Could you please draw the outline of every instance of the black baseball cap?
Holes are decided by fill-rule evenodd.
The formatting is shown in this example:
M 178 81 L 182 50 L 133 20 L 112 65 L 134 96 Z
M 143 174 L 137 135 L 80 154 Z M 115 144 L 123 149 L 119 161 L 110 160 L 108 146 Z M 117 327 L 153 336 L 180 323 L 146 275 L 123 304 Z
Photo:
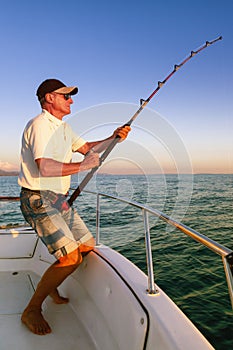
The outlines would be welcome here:
M 55 79 L 48 79 L 44 81 L 43 81 L 38 88 L 36 94 L 38 98 L 39 101 L 48 93 L 54 92 L 62 94 L 68 94 L 73 95 L 77 94 L 78 90 L 79 89 L 75 86 L 69 87 L 67 86 L 59 80 Z

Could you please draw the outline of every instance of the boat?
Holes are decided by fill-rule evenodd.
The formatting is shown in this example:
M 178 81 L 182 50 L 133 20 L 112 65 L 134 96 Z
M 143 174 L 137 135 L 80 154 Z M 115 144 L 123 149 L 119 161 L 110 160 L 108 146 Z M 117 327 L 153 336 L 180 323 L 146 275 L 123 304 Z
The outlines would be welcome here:
M 43 273 L 54 260 L 45 247 L 38 238 L 36 232 L 30 227 L 26 225 L 9 225 L 0 229 L 0 340 L 0 350 L 37 350 L 41 349 L 72 350 L 175 350 L 201 350 L 214 349 L 213 347 L 190 320 L 154 281 L 154 277 L 150 236 L 149 216 L 153 215 L 171 225 L 204 246 L 221 256 L 225 271 L 231 302 L 233 307 L 233 277 L 232 273 L 233 251 L 175 220 L 163 213 L 154 209 L 136 202 L 103 193 L 98 193 L 91 191 L 83 191 L 96 197 L 96 244 L 94 250 L 83 258 L 83 262 L 75 272 L 67 278 L 59 288 L 60 293 L 69 298 L 70 303 L 61 305 L 54 304 L 48 296 L 43 305 L 43 313 L 52 328 L 52 333 L 42 336 L 31 333 L 20 320 L 22 312 L 30 299 Z M 147 265 L 147 275 L 135 265 L 118 252 L 105 244 L 101 243 L 101 223 L 102 208 L 99 201 L 101 197 L 124 203 L 140 210 L 142 214 L 144 228 Z

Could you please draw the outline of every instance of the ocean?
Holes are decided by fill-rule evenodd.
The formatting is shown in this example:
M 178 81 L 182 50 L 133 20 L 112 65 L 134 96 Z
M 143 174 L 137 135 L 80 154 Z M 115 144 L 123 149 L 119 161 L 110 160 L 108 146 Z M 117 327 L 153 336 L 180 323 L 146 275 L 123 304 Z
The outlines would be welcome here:
M 220 257 L 174 228 L 170 228 L 167 224 L 154 217 L 150 217 L 151 239 L 153 258 L 155 283 L 159 285 L 193 322 L 217 350 L 223 350 L 233 347 L 233 312 L 231 308 L 223 265 Z M 97 174 L 85 189 L 102 192 L 140 202 L 145 205 L 163 212 L 199 232 L 233 250 L 233 175 L 210 175 L 204 174 L 192 175 L 115 175 Z M 109 245 L 124 255 L 146 272 L 146 259 L 142 216 L 140 210 L 131 207 L 124 203 L 115 203 L 109 198 L 100 200 L 101 208 L 101 242 Z M 74 204 L 92 232 L 95 233 L 95 212 L 96 200 L 94 195 L 83 193 L 77 199 Z M 24 223 L 19 208 L 19 202 L 0 202 L 0 225 Z M 1 196 L 18 196 L 20 190 L 17 184 L 17 177 L 2 177 L 0 179 Z M 77 176 L 72 176 L 72 192 L 82 178 Z

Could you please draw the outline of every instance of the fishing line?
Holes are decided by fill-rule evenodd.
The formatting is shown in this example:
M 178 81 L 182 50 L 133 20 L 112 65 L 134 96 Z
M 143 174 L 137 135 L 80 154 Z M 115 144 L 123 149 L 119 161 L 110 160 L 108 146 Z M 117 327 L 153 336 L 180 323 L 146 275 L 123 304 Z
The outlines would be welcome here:
M 197 54 L 209 46 L 215 43 L 220 40 L 222 40 L 222 36 L 219 37 L 211 41 L 206 41 L 205 44 L 195 51 L 191 51 L 190 55 L 186 58 L 179 64 L 174 65 L 173 71 L 169 74 L 167 76 L 163 81 L 158 81 L 157 87 L 146 100 L 140 98 L 140 106 L 139 108 L 127 123 L 125 123 L 125 126 L 130 126 L 133 122 L 146 106 L 155 95 L 165 84 L 181 67 Z M 69 205 L 72 206 L 73 203 L 93 176 L 97 170 L 102 164 L 112 150 L 119 141 L 120 137 L 116 136 L 100 157 L 99 162 L 99 166 L 92 168 L 90 172 L 86 175 L 75 191 L 72 194 L 68 200 Z

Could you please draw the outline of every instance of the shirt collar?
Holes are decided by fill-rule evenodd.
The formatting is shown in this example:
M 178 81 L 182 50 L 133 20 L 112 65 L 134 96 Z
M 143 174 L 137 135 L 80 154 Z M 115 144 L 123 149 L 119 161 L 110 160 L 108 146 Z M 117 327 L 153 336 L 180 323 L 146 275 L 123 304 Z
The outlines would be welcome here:
M 42 112 L 43 116 L 44 116 L 55 124 L 55 125 L 60 126 L 64 123 L 63 121 L 57 118 L 48 112 L 47 110 L 43 109 L 42 108 Z

